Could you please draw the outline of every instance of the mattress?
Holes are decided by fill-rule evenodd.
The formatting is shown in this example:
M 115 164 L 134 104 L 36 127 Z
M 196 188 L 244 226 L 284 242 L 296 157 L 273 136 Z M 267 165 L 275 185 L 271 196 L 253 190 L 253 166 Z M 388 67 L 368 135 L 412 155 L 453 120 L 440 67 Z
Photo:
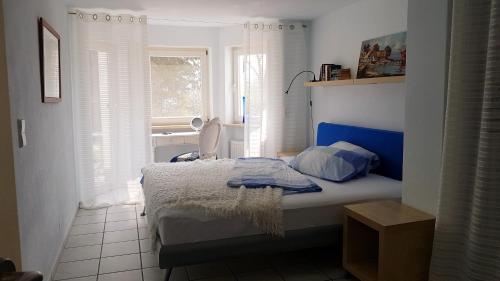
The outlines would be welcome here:
M 366 177 L 342 183 L 335 183 L 310 176 L 309 178 L 323 188 L 322 192 L 296 194 L 283 196 L 282 203 L 285 230 L 294 230 L 321 226 L 343 224 L 343 205 L 358 202 L 381 199 L 390 199 L 401 200 L 402 182 L 374 174 L 370 174 Z M 171 245 L 206 241 L 253 235 L 262 233 L 257 227 L 241 217 L 224 218 L 209 216 L 199 211 L 181 211 L 165 210 L 159 213 L 159 223 L 158 234 L 163 245 Z

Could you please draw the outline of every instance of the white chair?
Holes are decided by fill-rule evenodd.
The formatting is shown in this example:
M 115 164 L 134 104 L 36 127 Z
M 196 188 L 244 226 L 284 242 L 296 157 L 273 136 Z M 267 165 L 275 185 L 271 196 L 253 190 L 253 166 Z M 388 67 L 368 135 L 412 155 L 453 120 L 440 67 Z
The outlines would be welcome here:
M 222 125 L 219 118 L 217 117 L 208 122 L 205 126 L 201 129 L 199 139 L 199 159 L 205 159 L 216 158 L 217 148 L 220 140 L 220 136 L 222 128 Z
M 186 153 L 172 158 L 171 162 L 180 162 L 193 161 L 197 159 L 215 159 L 216 157 L 218 144 L 219 144 L 222 125 L 218 117 L 211 120 L 203 126 L 200 132 L 199 139 L 199 152 L 194 152 Z

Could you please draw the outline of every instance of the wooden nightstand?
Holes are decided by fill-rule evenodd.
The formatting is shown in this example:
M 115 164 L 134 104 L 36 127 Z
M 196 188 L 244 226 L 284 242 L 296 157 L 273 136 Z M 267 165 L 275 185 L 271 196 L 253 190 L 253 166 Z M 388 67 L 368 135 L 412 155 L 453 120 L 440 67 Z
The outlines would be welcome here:
M 428 273 L 432 248 L 435 220 L 433 216 L 394 201 L 376 201 L 345 206 L 345 218 L 343 234 L 343 265 L 346 270 L 362 281 L 424 281 L 428 279 Z
M 299 154 L 301 152 L 299 151 L 285 151 L 281 152 L 277 152 L 277 158 L 288 157 L 293 157 Z

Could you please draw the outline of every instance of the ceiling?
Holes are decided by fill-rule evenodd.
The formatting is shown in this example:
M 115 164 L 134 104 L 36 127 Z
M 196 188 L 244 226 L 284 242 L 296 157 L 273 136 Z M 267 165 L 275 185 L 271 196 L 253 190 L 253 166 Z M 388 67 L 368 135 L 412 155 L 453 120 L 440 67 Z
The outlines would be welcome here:
M 333 10 L 347 5 L 358 0 L 65 0 L 71 8 L 78 8 L 108 11 L 113 9 L 115 13 L 131 13 L 139 15 L 148 15 L 150 23 L 156 24 L 189 25 L 206 25 L 215 26 L 228 25 L 245 22 L 251 20 L 277 19 L 300 20 L 311 20 L 329 12 Z

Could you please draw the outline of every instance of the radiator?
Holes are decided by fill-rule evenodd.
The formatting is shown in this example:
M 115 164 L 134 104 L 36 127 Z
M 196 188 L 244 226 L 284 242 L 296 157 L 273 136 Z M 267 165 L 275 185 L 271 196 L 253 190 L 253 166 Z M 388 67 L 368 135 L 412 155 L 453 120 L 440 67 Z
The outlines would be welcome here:
M 233 159 L 244 157 L 244 145 L 243 141 L 231 140 L 230 141 L 230 158 Z

